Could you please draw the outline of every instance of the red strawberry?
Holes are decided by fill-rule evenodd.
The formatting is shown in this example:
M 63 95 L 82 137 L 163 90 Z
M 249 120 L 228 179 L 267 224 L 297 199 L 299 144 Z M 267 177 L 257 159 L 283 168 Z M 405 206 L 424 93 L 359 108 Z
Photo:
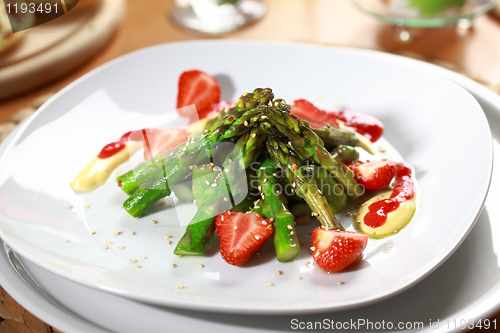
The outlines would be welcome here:
M 319 109 L 305 99 L 298 99 L 293 102 L 291 106 L 291 114 L 301 119 L 308 121 L 312 128 L 321 128 L 328 124 L 339 128 L 339 119 L 348 127 L 362 135 L 366 136 L 371 142 L 375 142 L 382 136 L 384 128 L 382 122 L 372 116 L 347 110 L 335 110 L 331 111 Z
M 343 121 L 347 127 L 351 128 L 357 132 L 367 137 L 371 142 L 375 142 L 382 136 L 384 129 L 382 122 L 374 117 L 369 115 L 346 110 L 342 110 L 338 111 L 330 111 L 335 117 Z
M 149 160 L 151 156 L 155 156 L 170 150 L 183 143 L 188 139 L 189 133 L 186 129 L 143 129 L 141 130 L 132 131 L 129 136 L 129 140 L 143 142 L 144 150 L 144 159 Z
M 271 235 L 273 231 L 272 221 L 259 217 L 261 216 L 254 212 L 248 214 L 235 211 L 226 211 L 217 216 L 216 223 L 216 227 L 217 233 L 220 239 L 220 252 L 223 259 L 230 264 L 237 266 L 241 265 L 248 261 L 252 255 L 260 249 Z
M 374 191 L 382 189 L 388 186 L 394 177 L 396 172 L 396 162 L 386 160 L 383 161 L 358 162 L 354 164 L 347 166 L 354 172 L 356 180 L 363 185 L 364 185 L 367 190 Z
M 323 110 L 321 110 L 316 107 L 311 103 L 304 99 L 299 99 L 294 101 L 291 105 L 291 114 L 303 120 L 308 121 L 311 127 L 316 128 L 321 128 L 328 124 L 329 124 L 335 127 L 339 126 L 334 116 Z
M 217 81 L 209 75 L 199 70 L 190 70 L 182 73 L 179 79 L 177 102 L 177 108 L 182 116 L 191 118 L 196 115 L 193 108 L 184 108 L 184 107 L 195 104 L 198 117 L 196 120 L 205 118 L 210 109 L 211 106 L 220 102 L 221 89 Z
M 315 228 L 312 237 L 312 247 L 313 257 L 319 267 L 329 272 L 337 272 L 342 270 L 360 259 L 368 241 L 368 236 L 362 233 L 345 231 L 340 231 L 329 229 L 319 228 Z

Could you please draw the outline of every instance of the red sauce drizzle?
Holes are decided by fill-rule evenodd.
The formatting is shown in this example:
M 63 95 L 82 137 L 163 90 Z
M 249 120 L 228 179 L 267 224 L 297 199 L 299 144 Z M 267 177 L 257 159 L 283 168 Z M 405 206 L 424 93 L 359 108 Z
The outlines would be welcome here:
M 97 157 L 101 159 L 105 159 L 110 157 L 121 151 L 121 150 L 125 148 L 125 145 L 131 132 L 128 132 L 123 135 L 122 136 L 118 141 L 110 143 L 103 147 L 101 151 L 98 155 Z
M 368 211 L 363 220 L 366 225 L 372 228 L 376 228 L 385 224 L 387 220 L 387 214 L 394 211 L 399 207 L 400 203 L 413 199 L 416 192 L 411 176 L 411 167 L 408 163 L 402 162 L 404 163 L 398 163 L 396 171 L 396 175 L 395 186 L 389 199 L 381 200 L 373 203 L 368 207 Z

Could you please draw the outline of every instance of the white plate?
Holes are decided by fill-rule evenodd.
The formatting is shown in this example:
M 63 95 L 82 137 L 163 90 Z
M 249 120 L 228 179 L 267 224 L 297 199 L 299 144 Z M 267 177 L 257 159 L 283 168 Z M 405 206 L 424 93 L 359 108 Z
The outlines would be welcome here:
M 87 318 L 115 332 L 156 332 L 167 327 L 173 331 L 185 331 L 188 326 L 190 331 L 219 332 L 281 332 L 290 330 L 290 321 L 295 318 L 301 321 L 321 321 L 326 318 L 339 321 L 364 318 L 373 322 L 420 322 L 427 323 L 424 330 L 394 330 L 401 332 L 456 332 L 460 330 L 452 322 L 485 319 L 500 309 L 500 225 L 500 211 L 498 205 L 500 198 L 500 186 L 497 180 L 500 170 L 500 158 L 497 153 L 492 185 L 483 210 L 473 230 L 464 242 L 445 264 L 440 267 L 425 280 L 412 288 L 386 301 L 354 310 L 320 315 L 296 316 L 231 316 L 155 307 L 150 305 L 125 299 L 87 288 L 61 278 L 24 260 L 24 264 L 35 280 L 27 279 L 28 285 L 17 275 L 5 256 L 0 254 L 0 284 L 24 307 L 46 322 L 65 332 L 93 332 L 98 330 L 81 317 Z M 500 148 L 500 97 L 472 80 L 439 67 L 409 59 L 385 54 L 379 54 L 389 60 L 418 69 L 436 73 L 455 81 L 473 94 L 480 103 L 487 116 L 494 135 L 494 145 L 496 150 Z M 32 290 L 33 283 L 38 283 L 50 294 L 42 296 Z M 428 322 L 440 322 L 439 329 L 430 327 Z M 66 306 L 59 307 L 54 305 L 53 298 Z M 381 332 L 360 328 L 364 332 Z M 6 145 L 1 144 L 0 153 Z
M 378 53 L 299 45 L 252 42 L 194 42 L 164 45 L 133 53 L 95 71 L 65 88 L 37 113 L 15 137 L 0 161 L 1 201 L 0 236 L 19 254 L 53 273 L 82 284 L 138 300 L 184 308 L 228 312 L 273 314 L 313 312 L 344 309 L 380 300 L 407 288 L 426 276 L 453 252 L 469 232 L 481 208 L 488 189 L 492 164 L 490 132 L 485 117 L 476 101 L 463 89 L 438 76 L 403 65 Z M 214 249 L 205 257 L 175 258 L 163 236 L 170 234 L 177 240 L 183 232 L 178 223 L 191 212 L 178 208 L 180 220 L 173 210 L 163 210 L 137 220 L 130 218 L 119 206 L 126 196 L 117 190 L 112 180 L 97 190 L 85 195 L 72 193 L 67 184 L 105 143 L 115 140 L 126 131 L 160 123 L 164 126 L 178 125 L 173 112 L 166 113 L 175 103 L 177 79 L 182 70 L 198 68 L 217 76 L 222 83 L 225 99 L 234 99 L 239 94 L 259 86 L 273 87 L 276 96 L 291 100 L 302 97 L 375 115 L 386 124 L 385 138 L 415 167 L 421 191 L 422 207 L 413 222 L 396 236 L 372 243 L 362 263 L 342 273 L 329 275 L 314 266 L 306 267 L 303 262 L 313 261 L 306 250 L 293 263 L 281 264 L 272 259 L 271 248 L 246 267 L 233 267 L 223 263 Z M 128 259 L 147 255 L 139 270 Z M 102 247 L 106 239 L 114 242 L 106 252 Z M 121 236 L 113 236 L 113 231 L 124 230 Z M 184 285 L 187 289 L 177 290 L 174 285 Z M 173 262 L 179 264 L 176 269 L 169 268 Z M 130 229 L 138 232 L 134 237 L 129 234 Z M 152 226 L 152 218 L 161 223 Z M 230 62 L 222 55 L 231 55 Z M 278 277 L 278 269 L 285 273 Z

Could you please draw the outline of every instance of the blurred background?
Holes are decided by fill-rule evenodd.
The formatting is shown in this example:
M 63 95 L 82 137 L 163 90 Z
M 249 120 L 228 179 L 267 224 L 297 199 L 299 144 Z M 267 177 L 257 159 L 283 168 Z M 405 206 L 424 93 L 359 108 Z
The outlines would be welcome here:
M 286 41 L 374 49 L 416 58 L 440 65 L 471 77 L 500 94 L 500 10 L 496 0 L 258 0 L 67 0 L 32 0 L 38 3 L 63 3 L 66 14 L 29 29 L 12 34 L 6 12 L 9 0 L 0 0 L 0 141 L 55 93 L 76 79 L 95 68 L 121 55 L 155 44 L 202 39 L 233 39 Z M 9 312 L 4 303 L 10 301 L 0 286 L 0 332 L 37 332 L 28 326 L 23 311 Z M 37 13 L 15 16 L 17 24 L 31 25 L 44 21 Z M 41 322 L 37 322 L 38 327 L 44 327 L 49 332 L 53 329 Z

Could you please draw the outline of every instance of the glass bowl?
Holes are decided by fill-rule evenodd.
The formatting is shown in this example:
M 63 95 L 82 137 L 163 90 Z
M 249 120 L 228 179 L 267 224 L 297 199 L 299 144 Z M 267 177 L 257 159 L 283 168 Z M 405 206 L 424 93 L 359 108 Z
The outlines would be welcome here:
M 498 0 L 353 0 L 356 6 L 365 12 L 377 18 L 386 23 L 400 26 L 420 28 L 433 27 L 439 27 L 454 24 L 464 20 L 471 20 L 487 12 L 493 8 L 498 4 Z

